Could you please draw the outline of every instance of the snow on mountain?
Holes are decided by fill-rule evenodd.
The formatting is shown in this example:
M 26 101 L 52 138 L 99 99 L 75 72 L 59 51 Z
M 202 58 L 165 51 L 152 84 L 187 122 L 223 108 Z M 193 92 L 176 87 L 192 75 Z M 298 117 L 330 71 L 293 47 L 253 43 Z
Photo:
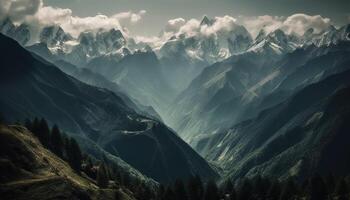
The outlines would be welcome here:
M 30 39 L 31 35 L 29 30 L 29 26 L 26 24 L 21 24 L 18 26 L 17 26 L 8 18 L 7 18 L 2 21 L 0 21 L 0 32 L 14 39 L 20 43 L 22 45 L 26 45 Z
M 254 42 L 247 51 L 259 52 L 261 53 L 281 55 L 294 50 L 301 45 L 300 44 L 300 43 L 296 37 L 291 35 L 288 35 L 281 30 L 279 29 L 278 29 L 266 35 L 265 31 L 260 31 Z

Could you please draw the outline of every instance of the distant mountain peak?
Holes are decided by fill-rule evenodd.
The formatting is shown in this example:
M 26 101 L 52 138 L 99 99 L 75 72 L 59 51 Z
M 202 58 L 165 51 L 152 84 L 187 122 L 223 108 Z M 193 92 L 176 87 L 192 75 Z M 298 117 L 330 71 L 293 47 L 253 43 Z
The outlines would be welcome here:
M 263 29 L 261 29 L 255 39 L 256 41 L 260 41 L 264 39 L 265 38 L 267 34 L 265 30 Z
M 210 19 L 205 15 L 201 21 L 200 26 L 206 25 L 209 26 L 213 25 L 215 21 L 214 19 Z

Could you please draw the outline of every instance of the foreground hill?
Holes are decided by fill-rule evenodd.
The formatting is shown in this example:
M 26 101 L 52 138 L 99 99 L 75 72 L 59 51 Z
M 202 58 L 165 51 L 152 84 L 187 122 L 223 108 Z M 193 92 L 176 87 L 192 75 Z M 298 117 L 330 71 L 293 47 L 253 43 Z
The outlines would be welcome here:
M 35 136 L 25 128 L 21 126 L 12 126 L 0 125 L 0 141 L 1 145 L 0 162 L 0 167 L 2 171 L 0 179 L 0 191 L 1 199 L 27 199 L 39 200 L 42 199 L 114 199 L 116 192 L 120 193 L 121 199 L 130 200 L 134 198 L 126 194 L 123 190 L 111 189 L 99 189 L 95 182 L 83 175 L 78 175 L 67 163 L 45 148 L 41 144 Z
M 141 163 L 129 163 L 136 169 L 148 176 L 162 182 L 168 182 L 180 178 L 185 178 L 197 174 L 205 178 L 213 178 L 217 175 L 207 162 L 162 123 L 140 115 L 127 105 L 120 97 L 106 89 L 94 87 L 81 82 L 59 70 L 57 67 L 37 59 L 11 39 L 0 34 L 0 50 L 4 52 L 2 60 L 3 64 L 0 69 L 0 90 L 1 94 L 0 101 L 0 109 L 2 114 L 9 121 L 23 121 L 27 118 L 44 117 L 51 124 L 56 124 L 69 134 L 74 136 L 87 151 L 93 155 L 99 154 L 96 149 L 104 148 L 110 153 L 127 161 L 137 158 Z M 138 143 L 131 143 L 122 149 L 112 141 L 128 138 L 133 133 L 133 138 L 142 143 L 145 149 L 153 149 L 155 152 L 138 150 Z M 163 146 L 168 146 L 178 153 L 172 155 L 172 151 L 167 151 L 161 148 Z M 156 151 L 158 153 L 157 162 L 151 162 Z M 171 160 L 176 162 L 177 169 L 172 165 Z M 149 124 L 153 124 L 153 128 L 149 130 Z M 130 151 L 136 153 L 131 155 Z M 106 148 L 112 146 L 114 148 Z

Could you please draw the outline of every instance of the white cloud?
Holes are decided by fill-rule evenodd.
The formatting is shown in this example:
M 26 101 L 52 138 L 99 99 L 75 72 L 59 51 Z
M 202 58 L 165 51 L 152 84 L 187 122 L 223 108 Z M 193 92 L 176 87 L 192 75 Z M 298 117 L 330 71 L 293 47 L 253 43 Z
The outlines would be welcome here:
M 101 29 L 108 29 L 115 28 L 121 30 L 125 35 L 127 32 L 127 27 L 135 24 L 139 22 L 142 18 L 146 11 L 142 10 L 137 13 L 130 12 L 124 12 L 120 13 L 110 16 L 99 14 L 95 16 L 89 17 L 82 17 L 74 16 L 70 9 L 55 8 L 48 6 L 44 7 L 41 7 L 35 15 L 29 20 L 33 21 L 37 20 L 38 23 L 42 25 L 48 25 L 57 24 L 61 26 L 65 31 L 71 34 L 76 37 L 83 31 L 95 31 Z
M 303 33 L 310 28 L 313 28 L 316 33 L 318 33 L 326 29 L 331 25 L 330 20 L 329 18 L 323 18 L 323 17 L 319 15 L 311 16 L 304 14 L 296 14 L 289 16 L 283 23 L 282 29 L 286 31 L 288 33 L 295 33 L 299 35 L 305 34 Z
M 200 25 L 201 21 L 197 19 L 191 19 L 186 21 L 185 19 L 181 18 L 177 18 L 169 20 L 165 27 L 164 32 L 165 35 L 169 35 L 170 32 L 173 35 L 179 35 L 184 34 L 188 36 L 207 36 L 214 35 L 220 32 L 227 32 L 231 31 L 237 26 L 236 21 L 236 19 L 230 16 L 226 15 L 227 16 L 219 17 L 215 17 L 214 22 L 211 26 L 205 25 Z
M 208 36 L 211 35 L 216 34 L 219 32 L 228 32 L 232 31 L 235 27 L 237 27 L 236 21 L 237 21 L 236 19 L 230 16 L 226 15 L 222 17 L 215 17 L 214 24 L 210 26 L 205 25 L 200 28 L 201 33 Z
M 3 17 L 8 17 L 15 21 L 19 21 L 26 17 L 26 16 L 35 14 L 42 5 L 42 0 L 1 0 L 0 3 L 0 19 L 5 18 Z
M 169 20 L 165 27 L 165 32 L 177 32 L 184 24 L 185 26 L 186 20 L 183 18 L 177 18 Z
M 141 41 L 143 40 L 150 44 L 152 42 L 158 45 L 162 44 L 174 35 L 178 36 L 180 35 L 204 37 L 220 34 L 228 34 L 240 24 L 244 25 L 253 36 L 256 36 L 261 29 L 265 29 L 268 33 L 279 28 L 288 33 L 293 33 L 301 35 L 309 28 L 314 28 L 315 32 L 319 32 L 329 27 L 331 23 L 330 18 L 325 18 L 319 15 L 312 16 L 299 13 L 288 17 L 274 16 L 267 15 L 254 17 L 240 17 L 237 19 L 227 15 L 219 17 L 215 17 L 213 24 L 209 26 L 205 25 L 200 25 L 201 20 L 195 19 L 191 19 L 187 20 L 183 18 L 177 18 L 169 20 L 164 29 L 161 36 L 157 37 L 146 37 L 138 36 L 137 40 Z M 127 11 L 108 16 L 102 14 L 98 14 L 94 16 L 86 17 L 80 17 L 73 14 L 71 9 L 66 9 L 44 6 L 42 0 L 0 0 L 0 18 L 9 17 L 13 20 L 19 22 L 25 21 L 32 25 L 36 30 L 40 30 L 43 26 L 57 24 L 61 26 L 65 31 L 76 37 L 83 31 L 115 28 L 121 30 L 126 37 L 128 32 L 127 28 L 135 25 L 141 21 L 146 12 L 144 9 L 137 12 Z
M 88 30 L 93 31 L 101 29 L 108 29 L 115 28 L 121 30 L 125 35 L 127 32 L 127 27 L 132 26 L 138 23 L 146 13 L 145 9 L 138 12 L 131 12 L 131 11 L 119 13 L 111 16 L 107 16 L 102 14 L 97 14 L 96 16 L 86 17 L 82 17 L 74 16 L 71 9 L 65 9 L 48 6 L 44 6 L 41 0 L 0 0 L 0 18 L 9 17 L 14 21 L 25 21 L 37 29 L 41 28 L 48 25 L 59 25 L 67 32 L 76 37 L 82 32 Z
M 325 18 L 319 15 L 312 16 L 304 14 L 298 13 L 300 14 L 294 14 L 288 17 L 270 16 L 269 15 L 254 17 L 243 17 L 239 21 L 250 31 L 253 36 L 256 36 L 261 29 L 263 29 L 267 32 L 273 31 L 277 29 L 281 29 L 289 34 L 294 33 L 299 35 L 303 35 L 306 30 L 312 27 L 316 33 L 320 32 L 326 29 L 331 25 L 331 21 L 329 18 Z
M 267 32 L 270 32 L 275 30 L 281 27 L 283 23 L 283 17 L 274 16 L 264 15 L 265 16 L 251 17 L 243 17 L 238 21 L 242 24 L 243 24 L 252 35 L 253 37 L 257 36 L 257 35 L 261 29 L 263 29 Z
M 146 12 L 145 10 L 141 10 L 137 13 L 134 13 L 130 11 L 126 12 L 119 13 L 112 16 L 111 18 L 114 18 L 119 20 L 121 24 L 126 23 L 135 23 L 139 22 L 142 18 L 142 16 L 146 14 Z

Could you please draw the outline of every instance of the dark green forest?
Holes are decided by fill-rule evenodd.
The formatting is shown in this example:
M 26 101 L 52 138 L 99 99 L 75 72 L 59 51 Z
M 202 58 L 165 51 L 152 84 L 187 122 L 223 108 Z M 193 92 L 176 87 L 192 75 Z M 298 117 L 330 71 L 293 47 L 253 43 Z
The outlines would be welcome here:
M 300 199 L 315 200 L 345 200 L 349 199 L 350 183 L 350 176 L 344 177 L 334 177 L 331 172 L 328 175 L 322 176 L 318 174 L 301 180 L 291 177 L 286 180 L 279 180 L 268 177 L 259 176 L 252 178 L 247 178 L 239 180 L 228 180 L 219 182 L 214 180 L 203 180 L 198 176 L 194 176 L 186 180 L 177 180 L 173 183 L 168 185 L 158 185 L 157 189 L 153 189 L 138 180 L 133 178 L 105 159 L 99 160 L 93 159 L 81 150 L 76 140 L 62 132 L 56 124 L 50 127 L 45 119 L 41 119 L 35 118 L 33 121 L 27 120 L 24 125 L 28 129 L 38 138 L 42 145 L 64 160 L 79 174 L 84 173 L 95 181 L 100 188 L 118 188 L 122 187 L 133 193 L 137 199 L 144 200 L 222 200 L 296 200 Z M 116 193 L 116 199 L 118 199 L 118 193 Z

